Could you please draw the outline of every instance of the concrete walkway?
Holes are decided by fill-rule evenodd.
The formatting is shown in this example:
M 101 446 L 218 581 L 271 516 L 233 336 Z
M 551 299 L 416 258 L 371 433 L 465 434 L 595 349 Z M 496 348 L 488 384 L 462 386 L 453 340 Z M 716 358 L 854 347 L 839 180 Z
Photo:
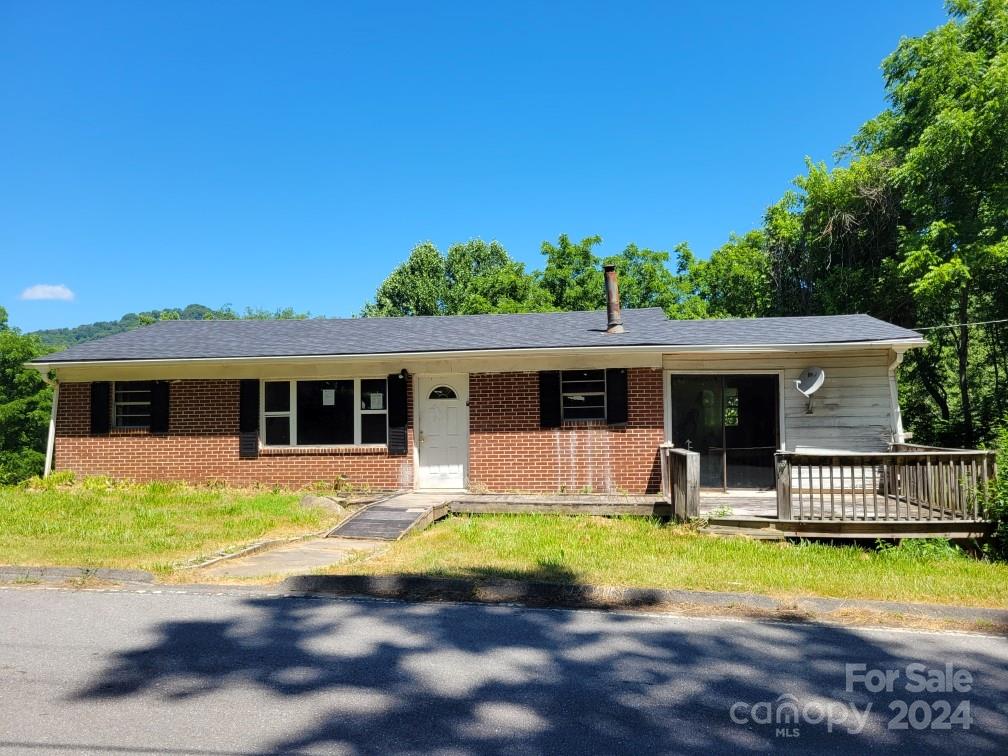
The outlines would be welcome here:
M 201 575 L 208 578 L 232 577 L 237 578 L 255 578 L 307 574 L 345 561 L 357 555 L 370 553 L 397 540 L 411 530 L 425 527 L 435 518 L 435 510 L 451 499 L 453 494 L 437 494 L 409 492 L 365 506 L 342 522 L 325 537 L 291 543 L 248 556 L 222 560 L 200 571 Z
M 221 561 L 199 571 L 199 577 L 216 578 L 222 577 L 243 578 L 257 578 L 304 574 L 343 562 L 359 554 L 372 552 L 386 544 L 367 540 L 335 538 L 330 537 L 295 542 L 256 554 Z

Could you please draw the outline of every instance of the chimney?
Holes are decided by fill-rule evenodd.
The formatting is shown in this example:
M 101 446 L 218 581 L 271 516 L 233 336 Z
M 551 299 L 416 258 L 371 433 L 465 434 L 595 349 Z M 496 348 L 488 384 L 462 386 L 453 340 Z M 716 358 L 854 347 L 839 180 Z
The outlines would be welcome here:
M 624 333 L 624 328 L 622 322 L 620 298 L 618 284 L 618 276 L 614 265 L 607 263 L 604 267 L 605 284 L 607 305 L 607 317 L 608 323 L 606 333 Z

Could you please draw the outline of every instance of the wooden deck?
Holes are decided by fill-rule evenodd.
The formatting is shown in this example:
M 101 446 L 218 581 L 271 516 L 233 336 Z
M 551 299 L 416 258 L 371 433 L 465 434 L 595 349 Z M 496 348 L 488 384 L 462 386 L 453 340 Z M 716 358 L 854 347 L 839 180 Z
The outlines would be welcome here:
M 865 498 L 859 493 L 834 496 L 832 509 L 827 495 L 824 511 L 818 499 L 814 504 L 816 519 L 788 520 L 778 519 L 776 491 L 735 491 L 725 492 L 701 490 L 699 498 L 700 517 L 706 520 L 711 531 L 720 534 L 746 534 L 761 537 L 797 537 L 854 539 L 897 538 L 945 538 L 960 539 L 981 538 L 990 533 L 991 523 L 977 519 L 938 519 L 926 508 L 889 497 L 887 516 L 880 496 L 879 505 L 882 510 L 876 518 L 870 504 L 865 518 Z M 810 510 L 806 501 L 805 512 Z
M 901 538 L 920 537 L 981 538 L 992 528 L 983 513 L 983 501 L 997 475 L 994 453 L 983 450 L 957 450 L 893 443 L 887 452 L 856 452 L 821 450 L 775 452 L 775 490 L 719 492 L 699 489 L 699 454 L 664 443 L 660 448 L 663 496 L 671 505 L 677 520 L 705 519 L 712 528 L 801 537 L 858 538 Z

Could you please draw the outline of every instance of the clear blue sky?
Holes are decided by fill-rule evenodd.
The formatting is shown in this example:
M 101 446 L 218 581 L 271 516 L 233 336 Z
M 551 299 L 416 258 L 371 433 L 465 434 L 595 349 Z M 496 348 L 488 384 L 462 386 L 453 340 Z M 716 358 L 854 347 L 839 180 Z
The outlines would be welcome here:
M 884 104 L 879 63 L 903 35 L 917 35 L 946 20 L 940 0 L 816 2 L 508 3 L 193 2 L 0 3 L 0 300 L 24 331 L 116 318 L 125 312 L 191 304 L 295 308 L 332 316 L 356 313 L 386 274 L 422 239 L 444 246 L 472 237 L 500 240 L 518 259 L 539 267 L 541 242 L 559 234 L 604 236 L 603 253 L 620 251 L 628 242 L 666 250 L 685 240 L 704 257 L 732 232 L 751 229 L 803 168 L 804 155 L 824 161 Z M 39 299 L 22 300 L 23 292 L 38 284 L 63 285 L 73 292 L 34 289 Z

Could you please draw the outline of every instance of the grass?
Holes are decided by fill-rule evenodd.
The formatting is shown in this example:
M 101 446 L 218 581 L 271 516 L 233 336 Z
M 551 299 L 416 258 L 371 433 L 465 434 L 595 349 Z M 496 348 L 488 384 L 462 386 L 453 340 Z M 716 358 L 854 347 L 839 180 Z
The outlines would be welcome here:
M 872 549 L 807 542 L 797 544 L 709 536 L 688 528 L 648 519 L 544 515 L 453 516 L 370 559 L 335 567 L 331 572 L 362 574 L 420 574 L 445 577 L 508 578 L 609 585 L 760 593 L 782 597 L 819 596 L 1008 607 L 1008 564 L 977 560 L 942 541 L 906 541 L 899 545 Z
M 122 568 L 150 570 L 165 575 L 180 564 L 266 538 L 276 538 L 316 532 L 336 522 L 339 516 L 323 508 L 304 508 L 299 503 L 301 495 L 296 492 L 198 487 L 159 482 L 142 485 L 117 483 L 101 478 L 88 478 L 77 484 L 61 485 L 62 480 L 38 482 L 30 486 L 0 488 L 0 564 Z

